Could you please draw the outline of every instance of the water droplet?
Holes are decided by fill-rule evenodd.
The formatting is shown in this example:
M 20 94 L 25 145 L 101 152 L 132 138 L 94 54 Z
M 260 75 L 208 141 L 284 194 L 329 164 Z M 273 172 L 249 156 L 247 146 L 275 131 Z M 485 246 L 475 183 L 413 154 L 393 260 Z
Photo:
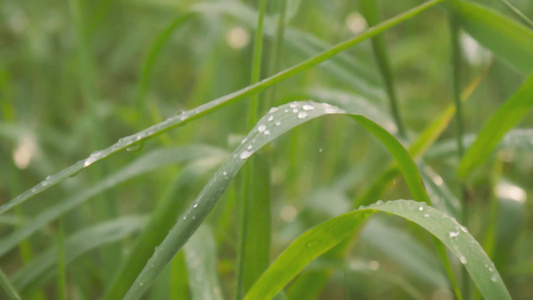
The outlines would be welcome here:
M 247 138 L 244 138 L 241 142 L 241 144 L 244 144 L 247 140 Z
M 272 107 L 269 111 L 269 113 L 273 113 L 278 111 L 280 109 L 276 107 Z
M 254 147 L 252 145 L 248 145 L 247 148 L 249 150 L 250 150 Z
M 376 205 L 382 205 L 383 203 L 383 201 L 382 200 L 378 200 L 376 203 Z
M 323 152 L 323 148 L 321 146 L 318 151 L 318 152 L 322 153 L 320 152 Z
M 286 113 L 290 111 L 287 109 L 284 110 L 285 114 Z
M 292 108 L 294 108 L 298 107 L 298 104 L 294 102 L 292 103 L 291 103 L 288 105 Z
M 140 286 L 142 287 L 144 284 L 143 283 L 139 283 Z
M 144 146 L 144 142 L 140 142 L 133 144 L 125 149 L 127 150 L 126 151 L 130 152 L 141 151 Z
M 266 128 L 266 126 L 262 124 L 260 126 L 259 124 L 258 130 L 259 132 L 263 132 Z
M 198 204 L 196 202 L 193 206 L 193 208 L 199 207 L 198 206 Z
M 306 105 L 303 105 L 303 109 L 307 111 L 310 110 L 314 110 L 314 106 L 308 104 L 304 104 Z
M 459 231 L 450 231 L 449 234 L 449 238 L 453 238 L 458 236 L 459 235 Z
M 298 112 L 298 108 L 297 110 L 296 108 L 292 110 L 293 113 L 297 113 Z
M 498 276 L 499 275 L 495 274 L 491 276 L 491 281 L 496 282 L 498 281 Z
M 426 218 L 430 216 L 429 213 L 425 213 L 424 216 L 425 218 L 426 216 Z
M 264 133 L 264 135 L 270 135 L 270 131 L 269 130 L 265 130 Z
M 225 170 L 222 174 L 225 176 L 227 176 L 227 172 Z
M 460 226 L 460 228 L 463 232 L 468 233 L 468 229 L 464 226 Z
M 186 220 L 187 216 L 185 216 L 184 215 L 183 220 Z
M 301 112 L 298 114 L 298 118 L 303 119 L 306 117 L 307 117 L 307 113 L 303 112 Z
M 272 121 L 274 118 L 275 117 L 271 115 L 268 119 L 268 121 Z
M 421 205 L 418 209 L 419 211 L 423 211 L 424 209 Z
M 280 126 L 281 124 L 280 120 L 279 122 L 278 120 L 275 124 L 276 126 Z
M 460 256 L 460 258 L 459 259 L 462 264 L 467 264 L 467 260 L 465 256 Z
M 250 151 L 246 151 L 246 150 L 242 152 L 241 151 L 240 156 L 239 154 L 240 159 L 246 159 L 251 156 L 252 152 Z

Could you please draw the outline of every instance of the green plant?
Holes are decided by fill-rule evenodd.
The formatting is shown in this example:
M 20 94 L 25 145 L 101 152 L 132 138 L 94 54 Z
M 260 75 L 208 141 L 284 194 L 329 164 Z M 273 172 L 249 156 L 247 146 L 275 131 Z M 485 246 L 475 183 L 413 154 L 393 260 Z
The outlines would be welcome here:
M 0 53 L 1 148 L 0 225 L 1 285 L 2 299 L 122 299 L 272 299 L 430 298 L 489 299 L 525 298 L 532 291 L 526 280 L 533 275 L 527 194 L 530 189 L 532 131 L 527 114 L 533 102 L 533 33 L 528 16 L 533 7 L 507 2 L 478 4 L 458 0 L 404 1 L 372 0 L 328 2 L 289 0 L 247 2 L 237 1 L 69 1 L 67 8 L 51 1 L 23 3 L 9 0 L 0 5 L 0 35 L 5 41 Z M 111 143 L 68 167 L 76 158 Z M 455 131 L 446 129 L 455 116 Z M 248 44 L 250 32 L 254 31 L 254 43 Z M 30 189 L 24 188 L 45 177 Z

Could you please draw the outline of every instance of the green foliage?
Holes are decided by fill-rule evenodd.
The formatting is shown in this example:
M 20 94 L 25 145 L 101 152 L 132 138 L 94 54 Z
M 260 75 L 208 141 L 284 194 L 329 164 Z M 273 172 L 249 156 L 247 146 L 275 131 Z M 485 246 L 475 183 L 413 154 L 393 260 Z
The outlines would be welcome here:
M 533 133 L 530 112 L 533 92 L 533 6 L 527 2 L 438 0 L 420 1 L 364 0 L 360 1 L 240 0 L 208 1 L 23 1 L 7 0 L 0 3 L 0 171 L 0 299 L 416 299 L 527 299 L 532 292 L 531 206 L 527 196 L 531 191 Z

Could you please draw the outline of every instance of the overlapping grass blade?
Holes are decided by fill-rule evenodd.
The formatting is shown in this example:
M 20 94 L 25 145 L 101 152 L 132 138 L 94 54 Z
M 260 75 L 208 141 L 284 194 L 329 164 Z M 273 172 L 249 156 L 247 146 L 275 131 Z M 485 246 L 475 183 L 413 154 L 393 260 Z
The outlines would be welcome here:
M 384 35 L 380 34 L 372 38 L 372 48 L 382 76 L 389 100 L 390 111 L 395 120 L 400 136 L 405 137 L 406 134 L 402 119 L 399 110 L 399 106 L 394 84 L 393 76 L 386 45 Z M 361 0 L 360 4 L 362 12 L 370 27 L 378 23 L 379 23 L 380 17 L 377 0 Z
M 92 226 L 74 234 L 65 240 L 65 261 L 67 264 L 73 261 L 78 257 L 91 250 L 101 246 L 124 238 L 142 229 L 146 221 L 146 217 L 134 216 L 129 216 L 106 222 Z M 34 259 L 12 277 L 14 286 L 22 292 L 27 293 L 39 287 L 56 274 L 57 270 L 56 266 L 58 257 L 57 252 L 57 247 L 53 246 L 40 256 Z
M 429 203 L 429 199 L 423 185 L 416 166 L 407 152 L 399 142 L 389 133 L 377 124 L 355 112 L 346 112 L 334 106 L 328 104 L 308 102 L 293 102 L 273 109 L 259 121 L 257 125 L 242 142 L 232 155 L 215 174 L 171 230 L 135 281 L 126 295 L 124 299 L 138 299 L 146 291 L 166 265 L 190 237 L 206 217 L 238 171 L 251 155 L 265 145 L 282 134 L 301 124 L 318 117 L 333 114 L 344 114 L 350 116 L 382 142 L 397 161 L 407 183 L 415 199 L 419 201 Z
M 463 264 L 485 299 L 492 300 L 512 299 L 509 294 L 498 272 L 480 245 L 455 219 L 449 217 L 437 210 L 422 203 L 405 200 L 398 200 L 384 203 L 371 205 L 329 220 L 305 232 L 286 249 L 255 284 L 247 295 L 245 299 L 270 299 L 280 291 L 310 262 L 336 245 L 352 234 L 356 228 L 360 225 L 371 215 L 376 212 L 384 212 L 402 217 L 417 224 L 425 229 L 445 244 L 449 249 Z
M 207 299 L 222 300 L 223 296 L 218 277 L 215 241 L 212 233 L 207 224 L 199 227 L 195 234 L 187 243 L 184 247 L 187 270 L 189 277 L 189 283 L 192 295 L 191 300 L 203 300 Z
M 480 5 L 465 1 L 452 1 L 451 7 L 456 11 L 460 19 L 462 27 L 474 38 L 481 44 L 507 63 L 517 70 L 525 74 L 530 74 L 533 70 L 533 30 L 493 10 Z
M 0 269 L 0 295 L 7 300 L 19 300 L 21 299 L 18 293 L 4 273 Z
M 458 168 L 458 173 L 460 177 L 466 177 L 473 169 L 481 164 L 487 159 L 506 133 L 519 123 L 528 112 L 533 104 L 533 74 L 532 72 L 522 85 L 498 110 L 490 119 L 478 135 L 476 140 L 472 146 L 467 152 L 463 158 Z
M 417 278 L 417 281 L 427 283 L 437 287 L 443 287 L 447 286 L 448 282 L 444 273 L 440 271 L 440 264 L 437 257 L 430 252 L 424 245 L 413 236 L 378 219 L 373 219 L 363 228 L 359 237 L 359 243 L 370 245 L 377 250 L 383 253 L 392 260 L 411 274 Z
M 205 174 L 221 164 L 225 156 L 215 156 L 200 159 L 191 163 L 181 171 L 177 177 L 170 185 L 164 196 L 155 208 L 145 228 L 127 257 L 118 270 L 113 281 L 108 286 L 104 299 L 121 299 L 125 294 L 146 262 L 154 252 L 154 248 L 158 246 L 164 238 L 166 234 L 173 226 L 179 214 L 183 212 L 186 202 L 190 192 L 190 188 Z
M 505 134 L 499 143 L 495 148 L 495 150 L 504 149 L 511 149 L 529 151 L 533 151 L 533 129 L 523 128 L 525 129 L 514 129 Z M 424 158 L 431 159 L 445 159 L 456 155 L 457 148 L 454 141 L 447 139 L 434 144 L 427 152 L 424 156 Z M 468 134 L 463 137 L 465 147 L 470 148 L 476 139 L 476 134 Z
M 244 291 L 247 291 L 252 285 L 266 269 L 270 262 L 270 237 L 271 233 L 270 194 L 270 170 L 268 162 L 258 156 L 251 158 L 254 160 L 253 169 L 250 180 L 250 187 L 253 192 L 248 195 L 249 211 L 249 217 L 245 251 L 244 256 L 243 285 Z
M 215 156 L 224 157 L 225 153 L 218 149 L 205 146 L 189 146 L 187 147 L 182 147 L 162 149 L 155 150 L 144 155 L 140 158 L 124 168 L 105 178 L 95 185 L 69 197 L 42 212 L 5 238 L 0 241 L 0 256 L 5 254 L 33 233 L 42 228 L 48 223 L 93 197 L 132 178 L 171 164 L 195 159 Z
M 257 83 L 217 99 L 191 110 L 170 118 L 133 135 L 120 139 L 117 143 L 106 149 L 94 152 L 87 158 L 78 162 L 43 181 L 10 201 L 0 206 L 0 214 L 22 203 L 28 199 L 86 168 L 93 164 L 133 145 L 134 144 L 143 142 L 148 139 L 161 134 L 176 127 L 190 122 L 226 106 L 255 94 L 271 86 L 296 75 L 327 60 L 359 43 L 376 35 L 396 25 L 413 17 L 427 9 L 438 4 L 445 0 L 432 0 L 416 7 L 397 16 L 380 23 L 357 36 L 349 40 L 339 44 L 301 63 L 276 74 Z

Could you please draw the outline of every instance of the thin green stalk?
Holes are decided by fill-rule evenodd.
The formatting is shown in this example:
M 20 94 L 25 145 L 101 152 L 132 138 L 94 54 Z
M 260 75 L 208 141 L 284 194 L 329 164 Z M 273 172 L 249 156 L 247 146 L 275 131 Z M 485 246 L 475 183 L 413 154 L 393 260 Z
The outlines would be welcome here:
M 287 12 L 286 4 L 287 0 L 278 0 L 279 8 L 279 15 L 277 20 L 277 24 L 273 47 L 271 66 L 271 73 L 274 74 L 280 70 L 282 58 L 281 53 L 284 38 L 286 18 L 286 10 Z M 276 106 L 277 88 L 275 85 L 270 91 L 269 95 L 265 102 L 264 107 Z
M 4 273 L 0 269 L 0 294 L 8 300 L 19 300 L 21 299 L 17 292 Z
M 519 17 L 522 22 L 533 28 L 533 21 L 530 19 L 516 7 L 508 1 L 506 0 L 501 0 L 508 8 L 508 9 Z
M 453 87 L 453 95 L 454 101 L 456 108 L 456 137 L 458 152 L 459 159 L 461 159 L 464 153 L 463 136 L 463 112 L 461 98 L 460 94 L 461 92 L 461 86 L 460 82 L 461 78 L 461 69 L 461 58 L 460 60 L 461 55 L 459 43 L 459 20 L 456 13 L 452 12 L 450 18 L 450 26 L 452 58 L 453 74 L 452 73 Z
M 242 180 L 239 222 L 239 230 L 237 256 L 237 280 L 235 296 L 237 300 L 241 299 L 244 291 L 244 270 L 246 247 L 248 231 L 249 215 L 249 204 L 251 180 L 251 175 L 253 171 L 253 159 L 251 159 L 245 167 L 243 171 Z M 255 38 L 251 76 L 251 83 L 254 84 L 260 81 L 261 77 L 261 69 L 263 38 L 263 28 L 264 18 L 266 10 L 267 0 L 260 0 L 257 28 Z M 250 100 L 248 110 L 247 129 L 252 129 L 255 125 L 258 119 L 259 101 L 258 94 L 253 94 Z
M 95 153 L 89 158 L 79 161 L 75 164 L 59 172 L 8 202 L 0 206 L 0 213 L 7 211 L 75 174 L 81 170 L 133 145 L 162 134 L 177 127 L 189 123 L 213 112 L 247 98 L 315 66 L 325 61 L 363 41 L 373 37 L 384 31 L 401 23 L 446 0 L 432 0 L 411 9 L 397 16 L 384 21 L 360 34 L 325 51 L 303 62 L 247 87 L 214 100 L 162 122 L 154 125 L 144 130 L 123 138 L 111 146 Z
M 459 42 L 459 19 L 456 12 L 451 12 L 450 21 L 450 30 L 453 76 L 453 96 L 456 109 L 456 138 L 458 153 L 458 158 L 460 162 L 464 154 L 463 134 L 464 130 L 463 117 L 463 111 L 461 97 L 461 52 Z M 460 187 L 461 195 L 458 197 L 463 206 L 462 224 L 468 228 L 469 206 L 467 196 L 467 189 L 463 182 L 460 182 Z M 470 295 L 470 280 L 466 268 L 462 267 L 462 283 L 463 295 Z
M 58 262 L 57 269 L 58 267 L 57 286 L 58 289 L 57 294 L 57 299 L 62 300 L 66 300 L 67 298 L 66 270 L 65 253 L 65 240 L 64 236 L 65 232 L 65 221 L 63 217 L 59 218 L 58 231 L 58 235 L 57 244 L 58 250 L 57 254 L 58 258 Z
M 399 109 L 397 94 L 396 94 L 392 72 L 383 33 L 372 38 L 372 48 L 381 73 L 389 100 L 389 104 L 392 115 L 398 128 L 398 134 L 402 137 L 406 137 L 405 129 Z M 360 2 L 364 16 L 370 26 L 373 26 L 379 23 L 380 19 L 377 4 L 377 0 L 362 0 Z

